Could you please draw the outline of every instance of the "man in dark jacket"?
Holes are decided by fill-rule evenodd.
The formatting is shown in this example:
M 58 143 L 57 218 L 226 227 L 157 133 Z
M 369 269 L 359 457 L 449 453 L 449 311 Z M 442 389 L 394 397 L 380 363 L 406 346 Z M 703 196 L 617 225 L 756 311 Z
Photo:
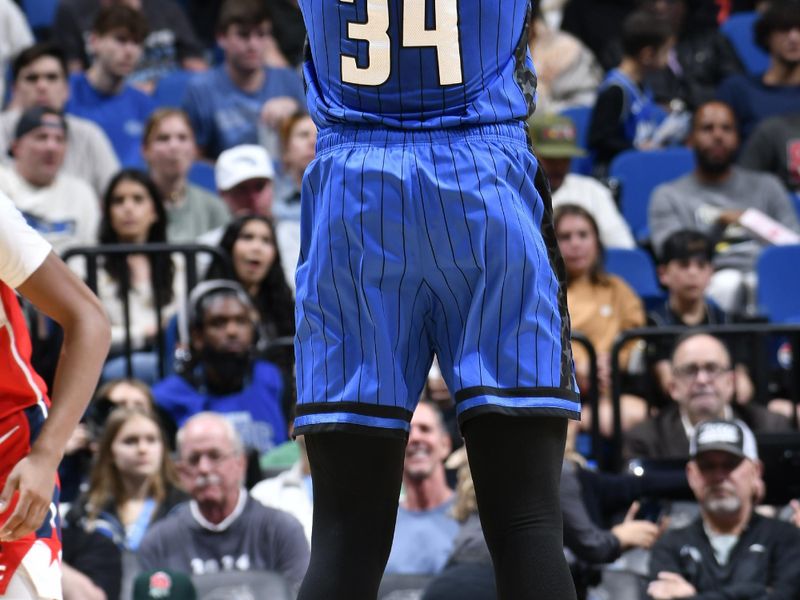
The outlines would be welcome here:
M 734 420 L 710 420 L 698 425 L 691 442 L 690 460 L 686 468 L 688 481 L 700 506 L 701 516 L 687 527 L 666 532 L 655 544 L 652 549 L 648 595 L 655 600 L 668 600 L 690 597 L 697 600 L 731 598 L 777 600 L 798 598 L 800 594 L 800 531 L 790 523 L 758 515 L 753 509 L 763 495 L 762 468 L 753 434 L 743 422 Z
M 789 420 L 754 403 L 740 404 L 733 402 L 735 377 L 729 352 L 720 339 L 705 333 L 693 333 L 682 338 L 675 347 L 671 361 L 673 377 L 669 383 L 669 394 L 675 402 L 657 415 L 640 423 L 625 434 L 623 453 L 625 458 L 686 458 L 689 453 L 689 440 L 700 422 L 714 418 L 740 419 L 757 432 L 772 432 L 787 431 L 791 429 Z

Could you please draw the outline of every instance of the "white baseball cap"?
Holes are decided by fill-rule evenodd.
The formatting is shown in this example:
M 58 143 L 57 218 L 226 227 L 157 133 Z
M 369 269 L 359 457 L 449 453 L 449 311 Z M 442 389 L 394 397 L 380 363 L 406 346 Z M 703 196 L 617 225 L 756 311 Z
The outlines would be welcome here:
M 227 191 L 246 180 L 259 178 L 274 179 L 275 172 L 271 157 L 265 148 L 259 145 L 243 144 L 226 150 L 219 155 L 215 168 L 215 180 L 218 191 Z

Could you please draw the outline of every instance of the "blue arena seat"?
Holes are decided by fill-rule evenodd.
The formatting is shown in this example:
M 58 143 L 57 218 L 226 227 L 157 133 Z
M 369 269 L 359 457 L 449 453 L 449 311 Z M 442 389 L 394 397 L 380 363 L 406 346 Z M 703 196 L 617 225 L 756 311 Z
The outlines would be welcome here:
M 610 178 L 616 180 L 620 188 L 620 204 L 622 213 L 629 225 L 636 240 L 642 242 L 649 238 L 647 214 L 650 196 L 654 188 L 661 184 L 675 179 L 691 171 L 694 167 L 694 156 L 691 149 L 684 147 L 672 147 L 663 149 L 647 151 L 629 150 L 621 153 L 614 158 L 609 169 Z
M 23 0 L 22 7 L 30 27 L 38 37 L 44 30 L 48 30 L 52 27 L 59 1 L 57 0 Z
M 800 280 L 797 276 L 797 270 L 800 263 L 800 245 L 789 245 L 785 246 L 770 246 L 763 249 L 758 259 L 756 268 L 758 277 L 757 296 L 759 312 L 767 316 L 772 322 L 783 323 L 800 323 L 800 304 L 798 300 L 800 296 Z
M 588 131 L 592 112 L 592 107 L 584 107 L 581 106 L 564 109 L 560 114 L 571 119 L 575 125 L 577 137 L 577 145 L 588 152 L 586 156 L 573 158 L 571 162 L 571 172 L 584 175 L 590 175 L 592 168 L 592 159 L 587 146 Z
M 210 191 L 216 194 L 217 190 L 216 187 L 214 167 L 207 162 L 197 161 L 193 163 L 188 174 L 189 181 L 194 184 Z
M 639 248 L 629 249 L 610 248 L 605 250 L 605 267 L 607 272 L 622 277 L 642 299 L 646 309 L 651 308 L 663 301 L 666 295 L 664 291 L 659 284 L 653 260 L 647 252 Z
M 194 73 L 187 70 L 180 69 L 171 72 L 161 77 L 157 83 L 152 95 L 155 104 L 159 107 L 181 107 L 187 86 Z
M 762 73 L 767 69 L 769 61 L 768 54 L 754 42 L 753 26 L 759 15 L 754 11 L 733 14 L 721 25 L 720 30 L 731 43 L 744 68 L 749 74 L 758 75 Z

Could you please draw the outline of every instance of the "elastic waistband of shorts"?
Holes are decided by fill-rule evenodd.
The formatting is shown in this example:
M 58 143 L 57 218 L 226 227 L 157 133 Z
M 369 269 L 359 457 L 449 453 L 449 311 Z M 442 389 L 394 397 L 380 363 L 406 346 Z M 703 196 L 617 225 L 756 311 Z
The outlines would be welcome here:
M 505 123 L 433 129 L 406 130 L 374 126 L 337 125 L 325 128 L 319 134 L 317 142 L 317 155 L 340 146 L 380 145 L 407 145 L 439 143 L 462 143 L 468 140 L 493 140 L 505 143 L 528 145 L 526 126 L 523 122 L 507 122 Z

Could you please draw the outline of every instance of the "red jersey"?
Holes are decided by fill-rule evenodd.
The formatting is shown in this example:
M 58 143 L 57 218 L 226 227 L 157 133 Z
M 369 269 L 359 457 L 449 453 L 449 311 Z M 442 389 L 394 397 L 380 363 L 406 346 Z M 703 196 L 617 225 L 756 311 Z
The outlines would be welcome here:
M 37 403 L 48 404 L 46 386 L 30 365 L 31 349 L 30 339 L 14 288 L 20 285 L 41 266 L 50 251 L 50 246 L 40 235 L 30 228 L 8 198 L 0 195 L 0 419 Z

